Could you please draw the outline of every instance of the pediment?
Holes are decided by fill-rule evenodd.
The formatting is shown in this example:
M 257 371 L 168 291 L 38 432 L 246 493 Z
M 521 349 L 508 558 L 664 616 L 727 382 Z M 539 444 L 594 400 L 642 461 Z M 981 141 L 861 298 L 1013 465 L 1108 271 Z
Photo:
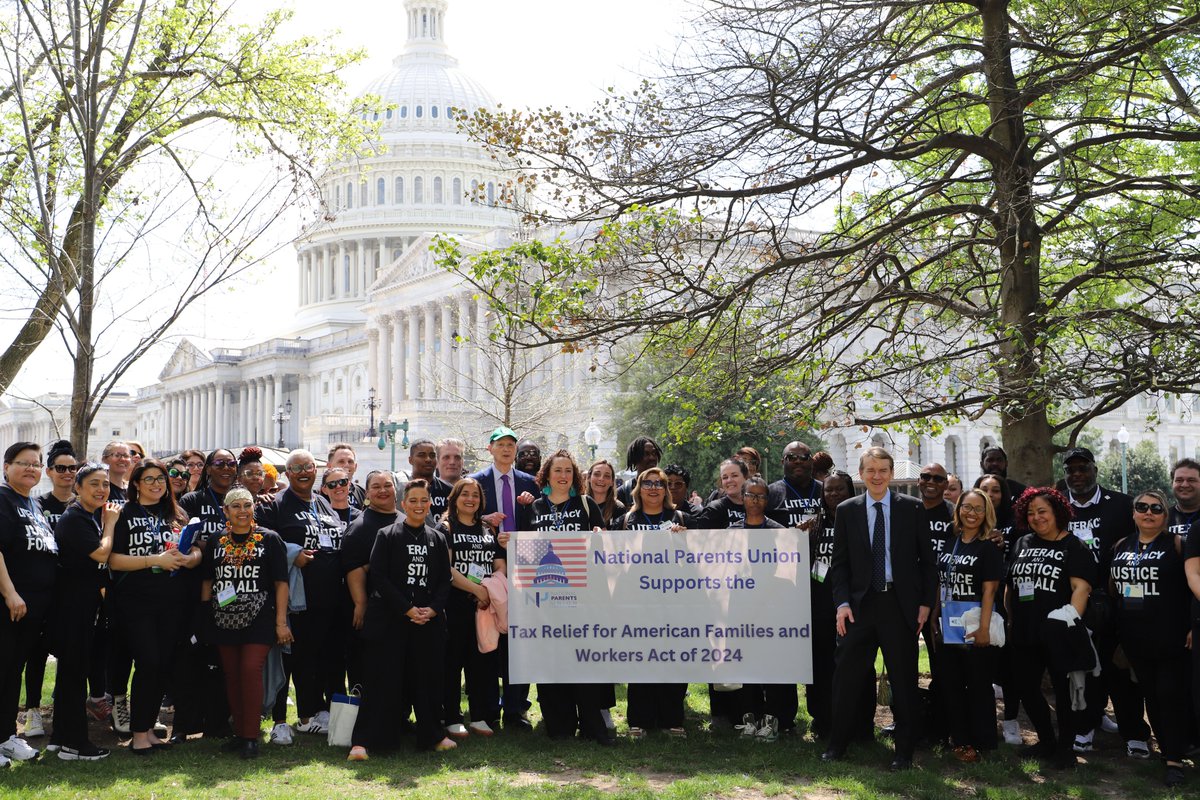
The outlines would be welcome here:
M 212 364 L 214 359 L 185 338 L 179 343 L 159 375 L 159 380 L 165 380 L 171 377 L 193 371 Z

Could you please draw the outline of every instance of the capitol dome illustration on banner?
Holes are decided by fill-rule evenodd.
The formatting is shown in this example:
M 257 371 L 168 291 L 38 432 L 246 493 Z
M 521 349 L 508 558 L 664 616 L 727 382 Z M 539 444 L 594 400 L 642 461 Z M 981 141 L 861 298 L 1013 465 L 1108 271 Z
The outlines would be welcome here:
M 552 543 L 550 543 L 545 556 L 540 561 L 534 581 L 534 586 L 540 588 L 548 588 L 558 586 L 569 586 L 569 581 L 566 570 L 563 566 L 561 559 L 555 554 Z

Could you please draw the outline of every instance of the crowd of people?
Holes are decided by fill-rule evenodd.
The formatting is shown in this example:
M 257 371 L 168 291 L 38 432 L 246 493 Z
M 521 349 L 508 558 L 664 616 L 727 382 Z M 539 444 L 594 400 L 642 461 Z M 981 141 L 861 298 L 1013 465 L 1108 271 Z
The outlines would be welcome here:
M 333 699 L 350 689 L 362 697 L 347 756 L 354 762 L 396 747 L 406 730 L 421 749 L 450 750 L 462 739 L 530 731 L 531 687 L 508 681 L 508 639 L 479 619 L 505 600 L 506 546 L 514 532 L 798 527 L 810 541 L 813 676 L 803 695 L 823 760 L 842 760 L 855 742 L 873 737 L 878 684 L 887 684 L 894 721 L 895 770 L 907 769 L 921 741 L 942 742 L 962 762 L 976 762 L 1003 742 L 1063 768 L 1094 748 L 1098 729 L 1120 735 L 1129 758 L 1150 758 L 1152 733 L 1171 787 L 1184 782 L 1184 758 L 1196 743 L 1200 671 L 1191 643 L 1200 613 L 1200 538 L 1188 535 L 1200 509 L 1200 462 L 1185 458 L 1171 469 L 1173 502 L 1156 489 L 1131 497 L 1098 485 L 1095 457 L 1084 447 L 1065 452 L 1063 486 L 1028 488 L 1007 476 L 1007 455 L 998 447 L 982 453 L 982 476 L 968 488 L 936 462 L 921 467 L 915 498 L 893 488 L 894 461 L 883 448 L 867 449 L 858 464 L 861 495 L 852 476 L 799 440 L 783 448 L 779 480 L 765 481 L 759 452 L 745 446 L 720 465 L 716 488 L 705 498 L 680 465 L 660 465 L 662 450 L 649 436 L 633 440 L 626 453 L 626 481 L 606 459 L 582 467 L 566 449 L 544 456 L 537 444 L 502 426 L 489 436 L 486 467 L 464 474 L 464 441 L 413 441 L 408 476 L 373 470 L 358 483 L 354 447 L 334 444 L 320 473 L 311 452 L 292 451 L 280 476 L 255 447 L 152 459 L 137 442 L 110 442 L 96 463 L 82 460 L 68 442 L 12 444 L 4 451 L 0 512 L 0 766 L 40 756 L 31 739 L 65 760 L 99 760 L 110 753 L 89 740 L 89 716 L 109 723 L 135 756 L 155 756 L 201 735 L 248 759 L 258 755 L 263 719 L 270 719 L 269 744 L 291 745 L 296 735 L 328 733 Z M 710 685 L 711 723 L 766 743 L 796 731 L 800 694 L 796 685 Z M 539 684 L 535 694 L 546 735 L 615 743 L 613 684 Z M 627 737 L 685 736 L 686 684 L 629 684 L 627 691 Z M 48 655 L 56 657 L 52 727 L 40 714 Z M 918 648 L 922 637 L 930 657 L 930 685 L 918 684 Z M 1026 745 L 1017 716 L 1023 706 L 1034 731 Z M 170 730 L 158 723 L 162 707 L 174 707 Z M 296 719 L 288 720 L 289 687 L 294 685 Z M 881 649 L 887 677 L 874 674 Z M 1042 688 L 1053 687 L 1053 712 Z M 45 472 L 51 488 L 37 495 Z

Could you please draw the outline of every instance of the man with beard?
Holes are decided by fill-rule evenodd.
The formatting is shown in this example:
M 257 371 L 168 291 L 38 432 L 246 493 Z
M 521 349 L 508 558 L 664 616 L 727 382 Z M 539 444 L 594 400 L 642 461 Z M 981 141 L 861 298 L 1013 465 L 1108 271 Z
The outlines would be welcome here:
M 1068 528 L 1093 553 L 1098 565 L 1097 587 L 1092 591 L 1092 603 L 1111 601 L 1101 589 L 1109 585 L 1109 572 L 1114 544 L 1130 535 L 1138 535 L 1133 523 L 1132 499 L 1127 495 L 1099 486 L 1097 466 L 1092 452 L 1086 448 L 1074 448 L 1066 452 L 1063 459 L 1065 479 L 1073 514 Z M 1075 737 L 1074 750 L 1079 753 L 1092 752 L 1095 727 L 1107 723 L 1106 728 L 1112 728 L 1104 713 L 1108 698 L 1112 699 L 1117 721 L 1117 729 L 1126 744 L 1128 756 L 1144 759 L 1149 757 L 1148 739 L 1151 731 L 1145 721 L 1145 705 L 1140 689 L 1132 680 L 1128 668 L 1118 668 L 1113 662 L 1117 639 L 1113 621 L 1094 631 L 1094 643 L 1100 659 L 1101 676 L 1088 675 L 1085 693 L 1086 708 L 1081 717 L 1085 721 Z
M 806 519 L 814 521 L 807 528 L 814 524 L 821 512 L 821 503 L 823 490 L 822 483 L 813 479 L 813 458 L 810 448 L 803 442 L 793 441 L 784 448 L 782 459 L 783 478 L 769 485 L 770 496 L 767 515 L 786 527 L 800 528 Z
M 362 511 L 365 506 L 365 491 L 362 486 L 353 481 L 357 467 L 356 453 L 353 447 L 347 443 L 337 443 L 330 447 L 327 456 L 326 470 L 337 468 L 341 468 L 346 470 L 350 479 L 349 490 L 349 503 L 352 508 Z
M 983 474 L 990 474 L 999 476 L 1005 479 L 1008 484 L 1010 495 L 1015 501 L 1027 487 L 1018 481 L 1007 477 L 1008 465 L 1008 459 L 1006 453 L 1001 447 L 993 446 L 984 449 L 981 455 L 980 467 Z
M 1190 458 L 1183 458 L 1172 467 L 1172 491 L 1176 504 L 1170 508 L 1167 532 L 1187 538 L 1193 525 L 1200 517 L 1200 462 Z
M 533 441 L 527 438 L 518 443 L 515 465 L 518 470 L 533 475 L 538 474 L 542 463 L 542 458 L 539 446 Z
M 431 500 L 427 523 L 435 527 L 439 524 L 446 507 L 446 500 L 450 493 L 453 485 L 436 476 L 435 471 L 438 463 L 437 450 L 432 440 L 420 439 L 411 443 L 409 459 L 411 478 L 427 480 Z M 398 493 L 402 494 L 405 483 L 398 488 Z

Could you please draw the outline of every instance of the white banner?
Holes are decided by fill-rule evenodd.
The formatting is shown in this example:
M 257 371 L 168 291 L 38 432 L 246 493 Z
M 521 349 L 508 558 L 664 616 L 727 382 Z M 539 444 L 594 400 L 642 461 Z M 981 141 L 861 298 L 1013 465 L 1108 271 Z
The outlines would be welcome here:
M 721 530 L 516 533 L 508 543 L 510 678 L 515 683 L 702 682 L 725 683 L 810 683 L 812 670 L 809 552 L 807 534 L 795 529 L 733 529 Z

